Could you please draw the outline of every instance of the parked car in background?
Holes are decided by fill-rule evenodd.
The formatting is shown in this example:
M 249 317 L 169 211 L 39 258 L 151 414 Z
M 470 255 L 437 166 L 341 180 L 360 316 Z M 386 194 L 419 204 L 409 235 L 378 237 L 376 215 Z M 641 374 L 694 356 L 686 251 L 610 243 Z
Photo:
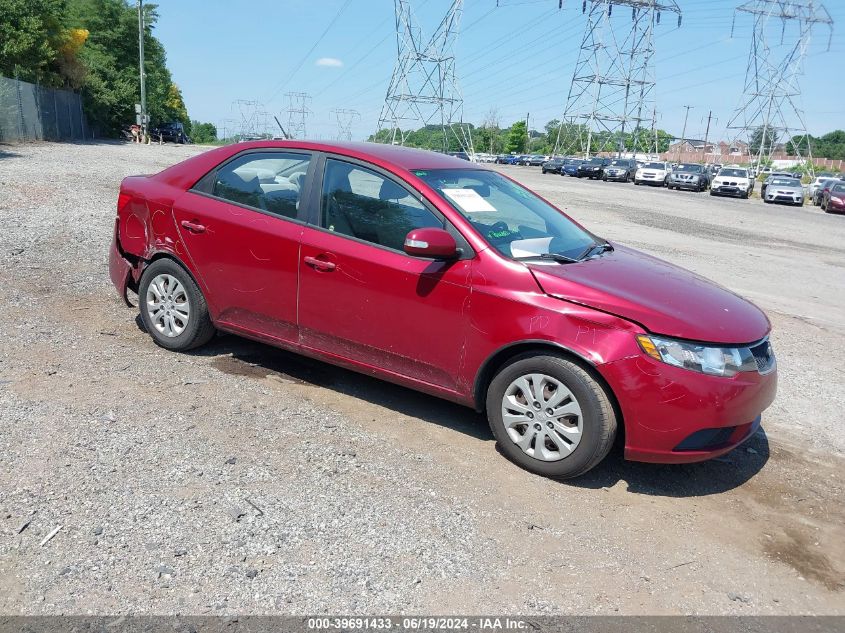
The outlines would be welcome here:
M 821 205 L 822 210 L 828 213 L 845 213 L 845 182 L 838 180 L 829 188 L 825 191 Z
M 674 167 L 668 178 L 667 185 L 669 189 L 687 189 L 699 191 L 706 191 L 709 184 L 708 174 L 702 165 L 693 163 L 682 163 Z
M 520 163 L 525 166 L 540 166 L 550 158 L 543 155 L 534 154 L 524 156 Z
M 785 203 L 803 206 L 805 199 L 805 191 L 803 186 L 799 179 L 793 176 L 788 177 L 780 176 L 772 176 L 767 179 L 767 187 L 763 198 L 766 203 Z
M 753 190 L 754 184 L 754 180 L 746 168 L 730 167 L 723 167 L 712 181 L 710 188 L 710 195 L 714 196 L 719 195 L 725 195 L 741 197 L 747 199 Z
M 512 157 L 508 154 L 500 154 L 495 156 L 494 163 L 499 164 L 507 164 L 508 160 Z
M 765 195 L 767 187 L 770 181 L 774 178 L 796 178 L 796 175 L 790 172 L 771 172 L 764 180 L 761 186 L 761 195 L 765 200 Z
M 467 152 L 463 151 L 449 151 L 448 155 L 461 159 L 461 160 L 470 161 L 470 157 Z
M 605 167 L 602 179 L 605 181 L 611 181 L 630 182 L 633 178 L 636 171 L 636 161 L 632 159 L 619 158 L 611 160 L 610 164 Z
M 602 177 L 606 166 L 610 164 L 610 159 L 602 157 L 593 157 L 578 166 L 576 174 L 578 178 L 587 177 L 591 179 L 598 179 Z
M 578 167 L 585 162 L 587 162 L 582 159 L 572 158 L 566 158 L 561 171 L 561 175 L 576 176 L 578 175 Z
M 832 173 L 828 172 L 825 172 L 816 174 L 815 178 L 811 181 L 808 187 L 808 196 L 812 201 L 815 197 L 815 195 L 822 181 L 830 179 L 835 179 L 836 175 Z
M 640 185 L 644 184 L 664 186 L 667 184 L 668 178 L 671 172 L 669 164 L 665 162 L 653 161 L 646 162 L 639 168 L 635 174 L 634 181 L 635 185 Z
M 767 316 L 753 304 L 725 288 L 670 263 L 593 234 L 533 192 L 492 169 L 438 153 L 384 144 L 286 141 L 232 144 L 204 152 L 153 175 L 128 177 L 121 182 L 109 256 L 110 278 L 124 301 L 129 288 L 137 294 L 141 323 L 156 345 L 178 353 L 204 346 L 219 331 L 250 338 L 484 411 L 502 454 L 523 468 L 546 477 L 568 478 L 586 473 L 607 455 L 619 435 L 627 459 L 665 463 L 697 462 L 727 453 L 759 431 L 762 412 L 776 399 L 777 371 Z M 145 351 L 125 349 L 126 363 Z
M 541 166 L 542 174 L 550 173 L 561 174 L 561 170 L 563 167 L 566 159 L 560 157 L 550 158 L 547 162 L 546 160 Z
M 164 142 L 172 142 L 181 144 L 185 144 L 191 141 L 185 133 L 183 124 L 180 122 L 171 122 L 159 126 L 152 129 L 150 133 L 151 137 L 155 140 L 160 140 Z
M 522 155 L 513 154 L 509 155 L 504 155 L 501 160 L 497 160 L 500 164 L 517 165 L 522 158 Z
M 811 200 L 815 206 L 820 206 L 825 193 L 829 191 L 832 186 L 844 180 L 845 179 L 827 178 L 822 181 L 816 191 Z

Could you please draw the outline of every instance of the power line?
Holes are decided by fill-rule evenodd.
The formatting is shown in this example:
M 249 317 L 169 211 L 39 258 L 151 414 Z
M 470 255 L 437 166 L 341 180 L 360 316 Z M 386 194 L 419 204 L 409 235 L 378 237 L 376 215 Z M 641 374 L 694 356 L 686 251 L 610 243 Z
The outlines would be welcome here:
M 270 97 L 266 101 L 272 101 L 276 96 L 288 83 L 312 54 L 317 47 L 322 41 L 346 9 L 351 3 L 352 0 L 347 0 L 337 12 L 328 25 L 312 46 L 288 75 L 278 85 L 272 92 Z

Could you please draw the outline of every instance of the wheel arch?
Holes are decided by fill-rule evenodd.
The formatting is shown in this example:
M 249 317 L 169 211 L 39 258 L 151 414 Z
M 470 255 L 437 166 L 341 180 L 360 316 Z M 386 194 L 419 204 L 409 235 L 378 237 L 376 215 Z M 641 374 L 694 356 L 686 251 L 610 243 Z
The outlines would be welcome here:
M 515 358 L 531 352 L 550 354 L 564 358 L 578 365 L 602 386 L 613 408 L 617 421 L 619 436 L 624 443 L 625 423 L 618 400 L 611 386 L 598 370 L 595 364 L 582 355 L 558 343 L 542 339 L 521 341 L 505 345 L 497 350 L 483 363 L 476 376 L 473 393 L 473 400 L 476 411 L 483 412 L 485 408 L 487 393 L 490 384 L 498 371 Z
M 135 287 L 132 289 L 137 293 L 140 284 L 140 280 L 147 268 L 157 261 L 164 259 L 169 259 L 181 267 L 191 278 L 203 294 L 204 299 L 208 302 L 207 294 L 204 290 L 200 280 L 194 273 L 190 266 L 187 265 L 186 262 L 175 253 L 170 251 L 162 250 L 154 253 L 149 259 L 145 260 L 139 270 L 138 277 L 134 282 Z

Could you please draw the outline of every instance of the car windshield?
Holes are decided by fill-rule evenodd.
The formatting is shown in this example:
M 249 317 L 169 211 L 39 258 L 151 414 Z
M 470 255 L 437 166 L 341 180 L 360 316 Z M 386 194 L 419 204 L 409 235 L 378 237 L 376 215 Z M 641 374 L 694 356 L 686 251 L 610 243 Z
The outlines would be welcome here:
M 719 171 L 719 176 L 728 177 L 733 177 L 746 178 L 747 174 L 746 170 L 742 169 L 728 168 L 724 168 Z
M 592 165 L 601 165 L 603 164 L 605 159 L 598 157 L 594 157 L 589 160 L 588 163 Z
M 845 184 L 836 184 L 838 185 L 834 185 L 831 189 L 831 193 L 841 193 L 845 192 Z
M 679 164 L 675 169 L 675 171 L 686 172 L 694 172 L 696 173 L 701 172 L 701 166 L 696 164 Z
M 577 165 L 582 163 L 584 161 L 582 161 L 578 159 L 566 159 L 563 164 L 570 165 Z
M 800 181 L 796 179 L 792 178 L 772 178 L 769 184 L 779 186 L 800 187 Z
M 505 256 L 515 258 L 534 257 L 549 253 L 575 258 L 596 241 L 594 236 L 574 223 L 562 213 L 525 188 L 494 171 L 465 169 L 414 171 L 413 173 L 428 184 L 448 203 L 465 218 L 492 247 Z
M 629 162 L 626 160 L 622 160 L 616 159 L 618 160 L 613 160 L 610 165 L 617 166 L 625 166 L 625 167 L 629 166 Z
M 658 162 L 648 162 L 643 165 L 642 169 L 652 169 L 665 170 L 665 164 Z

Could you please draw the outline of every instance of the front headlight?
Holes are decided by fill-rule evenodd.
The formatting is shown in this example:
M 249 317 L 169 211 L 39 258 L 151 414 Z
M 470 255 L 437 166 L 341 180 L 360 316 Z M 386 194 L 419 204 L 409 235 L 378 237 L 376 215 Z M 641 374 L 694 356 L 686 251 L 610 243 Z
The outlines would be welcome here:
M 749 347 L 739 347 L 735 348 L 707 345 L 651 335 L 638 335 L 637 339 L 642 350 L 650 357 L 673 366 L 692 370 L 711 375 L 730 377 L 740 372 L 757 371 L 757 363 Z

